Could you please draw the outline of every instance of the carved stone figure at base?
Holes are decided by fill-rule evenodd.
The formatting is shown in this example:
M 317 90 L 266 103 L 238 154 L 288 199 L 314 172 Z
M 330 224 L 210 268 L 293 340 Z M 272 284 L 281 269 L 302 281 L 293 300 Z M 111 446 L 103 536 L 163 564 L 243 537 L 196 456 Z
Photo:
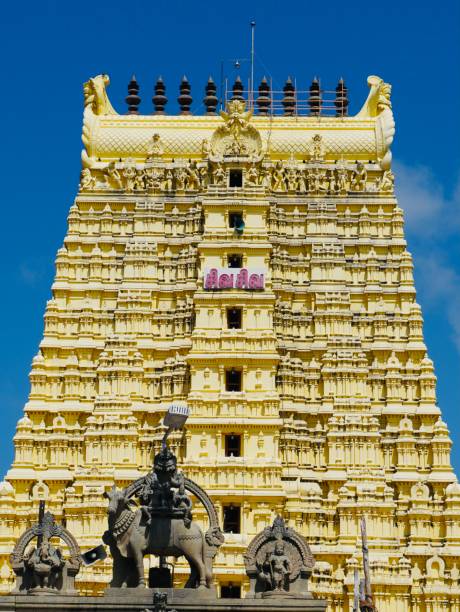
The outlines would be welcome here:
M 17 584 L 12 594 L 77 594 L 74 585 L 75 576 L 79 570 L 81 562 L 80 550 L 73 536 L 62 526 L 55 523 L 53 515 L 48 512 L 44 513 L 44 502 L 40 502 L 39 522 L 26 531 L 19 539 L 14 549 L 10 559 L 12 567 L 17 577 Z M 59 538 L 67 545 L 70 557 L 65 559 L 61 550 L 51 542 L 51 538 Z M 36 538 L 37 542 L 36 546 L 29 548 L 30 543 Z
M 166 447 L 155 456 L 153 470 L 123 491 L 119 491 L 114 487 L 103 495 L 109 500 L 108 515 L 109 529 L 104 533 L 103 541 L 109 545 L 113 559 L 113 578 L 111 584 L 112 588 L 145 586 L 143 556 L 150 553 L 160 557 L 172 556 L 176 557 L 185 556 L 190 565 L 191 573 L 185 587 L 206 589 L 212 587 L 212 560 L 223 540 L 217 521 L 217 515 L 210 499 L 197 485 L 186 479 L 182 473 L 177 470 L 177 461 L 175 455 Z M 211 509 L 211 526 L 205 535 L 192 518 L 192 503 L 186 492 L 187 487 L 204 503 L 209 515 Z M 139 508 L 133 505 L 130 495 L 137 495 L 141 504 Z
M 278 516 L 275 520 L 272 527 L 268 527 L 252 540 L 245 555 L 246 572 L 250 579 L 250 588 L 247 598 L 270 597 L 288 597 L 311 598 L 307 582 L 315 561 L 304 539 L 293 530 L 287 527 L 282 518 Z
M 283 541 L 277 541 L 272 551 L 267 553 L 265 561 L 261 564 L 258 563 L 259 568 L 259 578 L 267 585 L 267 591 L 288 592 L 289 588 L 289 578 L 291 573 L 292 567 L 291 561 L 285 553 L 285 545 Z
M 24 555 L 24 563 L 27 569 L 29 569 L 33 575 L 34 587 L 38 587 L 43 590 L 48 589 L 57 589 L 58 585 L 65 562 L 63 558 L 61 550 L 52 546 L 49 540 L 41 543 L 38 547 L 31 550 Z

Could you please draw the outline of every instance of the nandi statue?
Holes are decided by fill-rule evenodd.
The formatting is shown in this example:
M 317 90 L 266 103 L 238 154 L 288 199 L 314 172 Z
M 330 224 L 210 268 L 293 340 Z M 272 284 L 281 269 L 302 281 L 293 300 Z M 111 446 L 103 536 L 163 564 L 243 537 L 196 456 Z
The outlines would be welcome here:
M 177 470 L 177 459 L 165 444 L 161 451 L 155 456 L 153 470 L 121 492 L 115 488 L 103 495 L 109 499 L 108 516 L 109 529 L 103 535 L 104 542 L 109 545 L 113 559 L 113 578 L 111 584 L 112 588 L 145 586 L 143 558 L 147 554 L 153 554 L 161 557 L 172 556 L 176 557 L 185 556 L 190 565 L 191 572 L 185 588 L 210 589 L 212 584 L 212 560 L 223 541 L 223 536 L 217 521 L 217 515 L 210 499 L 203 490 Z M 186 492 L 186 488 L 204 503 L 210 519 L 210 529 L 204 534 L 198 525 L 192 521 L 192 503 Z M 135 506 L 131 498 L 135 495 L 139 498 L 140 507 Z

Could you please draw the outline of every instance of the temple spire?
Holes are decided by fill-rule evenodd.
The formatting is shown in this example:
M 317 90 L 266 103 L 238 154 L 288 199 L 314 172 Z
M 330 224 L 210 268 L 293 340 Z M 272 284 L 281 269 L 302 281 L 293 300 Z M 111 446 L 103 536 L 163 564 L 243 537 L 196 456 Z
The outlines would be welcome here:
M 264 76 L 259 86 L 258 91 L 258 96 L 256 102 L 260 115 L 268 115 L 270 110 L 271 102 L 270 87 L 265 76 Z
M 141 101 L 141 99 L 138 94 L 140 87 L 138 83 L 134 74 L 133 74 L 131 79 L 128 85 L 128 96 L 124 99 L 128 105 L 128 114 L 139 114 L 138 108 Z
M 153 95 L 152 100 L 154 107 L 154 115 L 161 115 L 165 114 L 165 107 L 167 103 L 166 90 L 165 85 L 161 76 L 159 76 L 155 84 L 154 91 L 154 97 Z
M 191 88 L 190 84 L 186 76 L 184 75 L 180 84 L 180 93 L 178 98 L 178 102 L 180 107 L 180 115 L 191 115 L 190 107 L 192 103 Z
M 284 109 L 284 115 L 290 116 L 295 114 L 296 105 L 295 92 L 295 88 L 293 84 L 290 76 L 289 76 L 283 88 L 284 96 L 282 100 L 282 104 Z
M 211 76 L 210 76 L 206 85 L 205 90 L 205 96 L 203 102 L 206 108 L 206 115 L 214 115 L 217 109 L 218 99 L 216 94 L 217 88 Z
M 348 115 L 348 106 L 349 102 L 348 97 L 348 89 L 346 86 L 343 78 L 340 79 L 336 88 L 336 100 L 335 98 L 336 116 L 340 117 Z
M 244 92 L 244 87 L 240 77 L 238 76 L 237 76 L 232 89 L 232 100 L 237 100 L 244 101 L 243 90 Z
M 310 110 L 310 114 L 314 116 L 319 116 L 321 112 L 321 103 L 322 99 L 319 79 L 315 76 L 310 86 L 309 91 L 309 97 L 308 102 Z

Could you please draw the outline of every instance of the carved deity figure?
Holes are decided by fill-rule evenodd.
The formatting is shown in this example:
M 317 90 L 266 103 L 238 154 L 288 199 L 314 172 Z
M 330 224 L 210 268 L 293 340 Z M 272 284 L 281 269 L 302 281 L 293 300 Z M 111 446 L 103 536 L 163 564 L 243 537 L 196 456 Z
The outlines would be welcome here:
M 222 165 L 223 164 L 218 163 L 212 173 L 213 180 L 213 184 L 217 186 L 223 186 L 225 183 L 226 173 Z
M 108 165 L 104 170 L 104 175 L 106 183 L 109 188 L 111 187 L 115 189 L 122 189 L 122 181 L 120 173 L 116 167 L 115 161 L 111 161 Z
M 79 547 L 74 537 L 61 525 L 55 523 L 53 515 L 45 510 L 45 502 L 41 500 L 39 510 L 39 521 L 20 536 L 10 557 L 11 565 L 17 577 L 17 583 L 13 594 L 38 593 L 54 594 L 61 593 L 76 594 L 74 583 L 75 576 L 80 568 L 81 558 Z M 65 543 L 68 556 L 64 558 L 62 551 L 52 540 L 59 539 Z M 29 548 L 29 544 L 36 538 L 36 545 Z
M 319 134 L 315 134 L 312 138 L 311 142 L 309 146 L 310 159 L 313 161 L 323 161 L 325 157 L 326 153 L 326 147 L 323 141 L 323 137 Z
M 225 129 L 233 136 L 234 140 L 238 142 L 240 136 L 248 127 L 249 122 L 254 111 L 250 110 L 245 112 L 245 102 L 238 100 L 230 100 L 227 106 L 228 112 L 221 109 L 220 114 L 225 122 Z
M 165 178 L 163 187 L 165 191 L 172 191 L 173 187 L 173 173 L 171 169 L 166 170 Z
M 334 169 L 333 169 L 328 172 L 329 182 L 329 192 L 332 194 L 336 194 L 338 191 L 338 187 L 336 170 Z
M 134 190 L 136 173 L 136 169 L 133 163 L 128 159 L 126 164 L 122 171 L 122 175 L 125 181 L 125 189 L 127 192 L 131 192 Z
M 260 571 L 260 578 L 266 582 L 268 589 L 266 590 L 277 591 L 288 591 L 289 585 L 289 579 L 292 569 L 290 558 L 285 553 L 285 544 L 282 540 L 276 541 L 276 542 L 272 551 L 267 553 L 266 559 Z
M 305 171 L 304 169 L 300 169 L 298 175 L 298 189 L 300 193 L 306 193 L 307 191 L 307 183 Z
M 134 189 L 140 191 L 144 190 L 145 188 L 144 175 L 144 171 L 140 169 L 136 171 L 136 174 L 134 180 Z
M 271 185 L 271 172 L 269 168 L 263 168 L 261 172 L 261 184 L 264 188 L 269 189 L 270 189 Z
M 56 588 L 58 579 L 60 576 L 65 563 L 60 549 L 55 547 L 46 539 L 24 556 L 24 562 L 25 566 L 32 571 L 36 587 L 43 588 Z
M 287 169 L 286 174 L 287 187 L 289 191 L 296 191 L 298 186 L 298 174 L 296 169 L 291 167 Z
M 148 159 L 158 158 L 162 156 L 164 152 L 164 147 L 159 134 L 155 133 L 152 138 L 147 147 L 147 153 Z
M 351 189 L 354 191 L 365 191 L 366 187 L 367 179 L 367 172 L 365 167 L 362 162 L 357 162 L 356 168 L 353 172 L 351 179 Z
M 177 470 L 177 460 L 175 456 L 168 448 L 165 448 L 155 456 L 153 470 L 145 478 L 139 495 L 144 511 L 150 523 L 152 515 L 179 516 L 183 517 L 184 523 L 187 527 L 191 524 L 192 518 L 192 503 L 186 493 L 184 475 Z
M 384 193 L 392 193 L 394 188 L 394 173 L 390 170 L 385 170 L 378 185 L 378 190 Z
M 292 597 L 309 597 L 307 581 L 314 565 L 314 560 L 306 541 L 297 532 L 286 526 L 283 519 L 279 515 L 271 527 L 267 527 L 251 541 L 244 556 L 246 571 L 250 581 L 248 598 L 271 597 L 279 598 Z M 291 361 L 288 356 L 287 361 Z
M 187 172 L 186 181 L 186 189 L 190 191 L 193 190 L 198 190 L 200 187 L 200 176 L 195 162 L 191 162 L 186 171 Z
M 176 191 L 184 191 L 185 189 L 185 183 L 187 175 L 186 170 L 183 168 L 176 168 L 175 171 Z
M 322 194 L 326 194 L 328 192 L 329 188 L 329 183 L 327 174 L 326 170 L 322 170 L 321 169 L 317 170 L 317 180 L 318 192 Z
M 92 175 L 90 168 L 85 168 L 81 170 L 80 187 L 81 190 L 89 191 L 95 188 L 96 183 L 96 179 Z
M 245 143 L 234 140 L 225 146 L 224 154 L 234 156 L 244 155 L 248 155 L 249 151 Z
M 209 141 L 207 139 L 203 139 L 201 147 L 201 152 L 203 159 L 208 159 L 211 152 L 211 149 Z
M 257 186 L 259 181 L 259 173 L 254 163 L 248 169 L 246 173 L 245 179 L 246 185 L 251 186 Z
M 150 192 L 153 192 L 155 188 L 154 170 L 150 167 L 146 167 L 144 171 L 144 177 L 145 189 Z
M 206 166 L 201 166 L 198 171 L 199 172 L 200 182 L 202 187 L 205 188 L 208 186 L 209 182 L 209 176 L 208 167 Z
M 286 190 L 284 171 L 281 161 L 278 161 L 272 171 L 272 190 L 280 192 Z
M 220 111 L 220 115 L 224 121 L 224 125 L 219 125 L 213 133 L 210 142 L 210 151 L 207 150 L 208 144 L 203 144 L 206 148 L 202 156 L 216 162 L 224 156 L 244 156 L 249 158 L 254 161 L 258 160 L 262 149 L 262 142 L 260 134 L 256 128 L 250 125 L 250 121 L 253 114 L 252 110 L 245 111 L 245 102 L 241 100 L 229 100 L 226 110 Z
M 310 193 L 319 193 L 321 190 L 321 180 L 323 177 L 321 171 L 317 168 L 315 168 L 308 171 L 308 185 Z
M 343 161 L 342 161 L 337 164 L 336 173 L 336 184 L 338 193 L 342 194 L 342 195 L 346 194 L 347 190 L 348 180 L 348 172 Z

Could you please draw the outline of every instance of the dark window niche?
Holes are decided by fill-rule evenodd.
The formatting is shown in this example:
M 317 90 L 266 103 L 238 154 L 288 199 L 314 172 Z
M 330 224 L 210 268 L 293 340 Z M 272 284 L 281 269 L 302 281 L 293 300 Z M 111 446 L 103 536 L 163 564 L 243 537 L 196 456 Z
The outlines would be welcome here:
M 230 457 L 241 457 L 241 436 L 237 434 L 226 434 L 225 437 L 225 456 Z
M 223 529 L 225 533 L 230 533 L 239 534 L 241 525 L 241 508 L 238 506 L 231 505 L 223 507 Z
M 229 176 L 229 186 L 232 187 L 242 187 L 243 178 L 242 171 L 241 169 L 230 169 Z
M 227 329 L 241 329 L 242 325 L 242 308 L 227 308 Z
M 243 264 L 243 256 L 240 254 L 231 254 L 227 256 L 228 267 L 231 268 L 242 268 Z
M 230 212 L 229 215 L 229 227 L 237 230 L 243 226 L 244 226 L 243 221 L 243 216 L 241 212 Z
M 242 376 L 242 372 L 234 369 L 230 369 L 225 372 L 225 377 L 226 391 L 233 392 L 237 392 L 241 391 Z
M 236 599 L 242 598 L 241 597 L 241 587 L 242 586 L 238 585 L 226 584 L 228 585 L 221 585 L 221 598 Z

